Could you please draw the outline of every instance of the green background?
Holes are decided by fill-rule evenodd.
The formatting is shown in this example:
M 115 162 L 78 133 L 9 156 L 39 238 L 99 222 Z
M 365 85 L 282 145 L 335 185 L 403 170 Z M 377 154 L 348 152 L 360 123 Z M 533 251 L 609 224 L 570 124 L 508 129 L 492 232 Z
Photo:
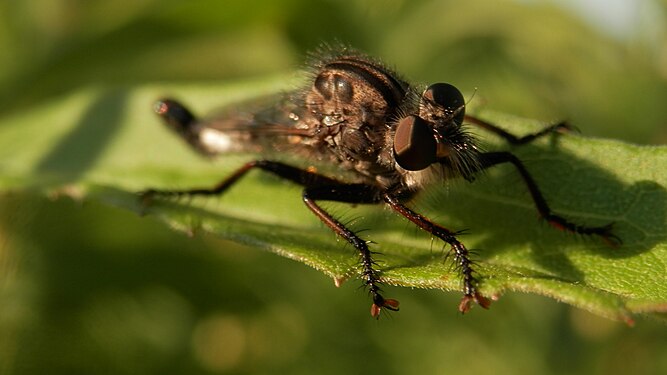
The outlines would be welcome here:
M 19 374 L 46 373 L 417 373 L 659 373 L 667 371 L 667 334 L 663 323 L 639 319 L 634 329 L 540 297 L 509 293 L 489 311 L 475 310 L 463 317 L 455 312 L 459 294 L 391 288 L 391 296 L 402 301 L 402 311 L 378 322 L 368 317 L 366 294 L 351 282 L 339 289 L 323 274 L 275 255 L 241 247 L 203 234 L 191 238 L 168 230 L 158 222 L 100 204 L 38 198 L 33 194 L 13 193 L 0 198 L 0 372 Z M 324 41 L 341 41 L 380 57 L 410 80 L 421 82 L 449 81 L 471 95 L 476 105 L 546 121 L 568 118 L 587 135 L 618 138 L 643 144 L 664 144 L 667 136 L 667 40 L 664 3 L 645 2 L 635 34 L 610 35 L 584 21 L 582 17 L 546 2 L 369 1 L 365 2 L 323 1 L 154 1 L 114 2 L 61 1 L 0 3 L 0 117 L 9 119 L 81 90 L 102 90 L 113 99 L 106 121 L 113 124 L 130 105 L 118 92 L 142 85 L 170 84 L 217 85 L 232 81 L 283 74 L 300 68 L 305 54 Z M 95 161 L 73 160 L 78 173 L 84 173 Z M 31 139 L 24 139 L 22 147 L 31 147 Z

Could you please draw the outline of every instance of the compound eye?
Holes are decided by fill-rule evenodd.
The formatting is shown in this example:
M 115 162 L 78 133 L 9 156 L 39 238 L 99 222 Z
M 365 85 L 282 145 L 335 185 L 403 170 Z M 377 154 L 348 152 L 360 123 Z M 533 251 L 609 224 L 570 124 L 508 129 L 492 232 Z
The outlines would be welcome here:
M 426 100 L 439 106 L 445 109 L 445 114 L 452 115 L 455 122 L 460 125 L 463 121 L 465 113 L 465 102 L 462 93 L 453 85 L 445 83 L 437 83 L 429 86 L 427 88 L 422 95 L 423 100 Z
M 437 143 L 432 130 L 428 123 L 418 116 L 409 116 L 400 120 L 396 128 L 393 147 L 395 160 L 401 167 L 407 170 L 414 171 L 423 170 L 436 161 L 436 157 Z

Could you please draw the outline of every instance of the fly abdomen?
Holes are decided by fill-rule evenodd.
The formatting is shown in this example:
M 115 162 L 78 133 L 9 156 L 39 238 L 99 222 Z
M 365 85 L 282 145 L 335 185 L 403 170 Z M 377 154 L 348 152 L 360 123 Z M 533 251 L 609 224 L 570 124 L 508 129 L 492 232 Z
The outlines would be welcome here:
M 162 99 L 155 103 L 155 111 L 169 128 L 174 131 L 196 151 L 206 156 L 211 156 L 228 153 L 261 153 L 278 151 L 283 148 L 283 144 L 295 143 L 291 138 L 309 136 L 309 132 L 298 126 L 299 122 L 298 116 L 290 111 L 291 107 L 286 105 L 267 108 L 260 110 L 230 110 L 211 118 L 199 119 L 181 103 L 172 99 Z
M 162 118 L 166 125 L 189 143 L 196 143 L 198 138 L 197 131 L 194 130 L 195 117 L 187 108 L 177 101 L 172 99 L 161 99 L 156 102 L 154 106 L 155 112 Z

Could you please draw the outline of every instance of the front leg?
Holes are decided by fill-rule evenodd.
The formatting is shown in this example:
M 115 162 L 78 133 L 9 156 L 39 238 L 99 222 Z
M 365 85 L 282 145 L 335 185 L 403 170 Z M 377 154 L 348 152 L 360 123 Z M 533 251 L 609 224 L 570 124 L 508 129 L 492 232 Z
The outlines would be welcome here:
M 596 235 L 600 237 L 609 245 L 613 247 L 618 246 L 621 242 L 620 238 L 612 233 L 612 224 L 597 227 L 580 225 L 572 222 L 552 212 L 536 183 L 521 161 L 512 153 L 500 151 L 484 153 L 480 155 L 481 169 L 486 169 L 499 164 L 506 163 L 512 164 L 519 173 L 530 193 L 537 210 L 541 218 L 545 219 L 550 225 L 558 229 L 585 235 Z
M 471 123 L 497 135 L 504 139 L 507 142 L 513 145 L 521 145 L 532 142 L 534 140 L 549 134 L 557 132 L 567 132 L 577 130 L 568 123 L 564 121 L 550 125 L 537 132 L 520 137 L 518 137 L 491 123 L 470 115 L 465 115 L 465 121 Z

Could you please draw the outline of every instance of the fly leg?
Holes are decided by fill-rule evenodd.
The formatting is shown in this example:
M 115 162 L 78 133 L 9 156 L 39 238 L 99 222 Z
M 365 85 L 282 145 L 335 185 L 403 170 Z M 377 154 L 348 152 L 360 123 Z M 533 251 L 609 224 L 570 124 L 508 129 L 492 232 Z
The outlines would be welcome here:
M 621 243 L 620 239 L 612 233 L 612 224 L 595 227 L 576 224 L 552 212 L 536 183 L 521 161 L 512 153 L 500 151 L 502 152 L 489 152 L 480 154 L 480 170 L 486 169 L 499 164 L 506 163 L 512 164 L 518 171 L 530 193 L 540 217 L 544 219 L 552 226 L 558 229 L 585 235 L 596 235 L 602 238 L 608 244 L 615 247 Z
M 538 132 L 520 137 L 516 136 L 493 124 L 473 116 L 467 115 L 465 117 L 465 121 L 471 123 L 497 135 L 504 139 L 509 143 L 513 145 L 520 145 L 528 143 L 543 136 L 556 132 L 566 132 L 576 130 L 575 128 L 565 121 L 548 126 Z
M 254 168 L 263 170 L 303 186 L 338 185 L 343 184 L 334 179 L 306 170 L 298 168 L 279 162 L 264 160 L 255 160 L 247 163 L 219 183 L 212 187 L 206 188 L 199 188 L 180 190 L 169 190 L 149 189 L 140 193 L 142 199 L 145 203 L 149 203 L 152 198 L 156 196 L 169 197 L 196 196 L 202 196 L 221 195 L 248 172 Z
M 429 219 L 405 206 L 398 197 L 390 193 L 383 193 L 383 200 L 394 210 L 424 230 L 441 239 L 449 244 L 454 255 L 456 265 L 462 275 L 464 295 L 459 305 L 459 311 L 464 313 L 470 310 L 472 302 L 475 302 L 484 308 L 488 308 L 490 304 L 490 300 L 482 296 L 477 289 L 477 280 L 474 275 L 473 264 L 468 250 L 456 237 L 456 233 L 449 230 L 433 222 Z
M 595 235 L 599 236 L 608 244 L 614 247 L 621 243 L 620 239 L 612 233 L 612 224 L 598 227 L 592 227 L 575 224 L 560 216 L 553 213 L 544 198 L 536 183 L 521 161 L 515 156 L 508 152 L 488 152 L 480 155 L 480 170 L 486 169 L 499 164 L 506 163 L 510 163 L 517 169 L 528 189 L 534 202 L 540 216 L 555 228 L 575 233 L 586 235 Z M 528 143 L 538 138 L 554 132 L 574 131 L 576 129 L 566 122 L 560 122 L 546 127 L 538 132 L 521 137 L 518 137 L 490 123 L 472 116 L 465 116 L 466 121 L 474 124 L 501 137 L 511 144 L 516 145 L 520 145 Z
M 155 197 L 207 196 L 221 195 L 249 171 L 255 167 L 303 186 L 303 200 L 307 207 L 325 224 L 337 234 L 353 245 L 359 253 L 362 277 L 372 299 L 371 315 L 377 318 L 384 307 L 389 310 L 398 311 L 399 301 L 392 299 L 385 299 L 381 294 L 379 276 L 379 272 L 373 259 L 373 252 L 368 248 L 368 243 L 333 217 L 315 202 L 319 200 L 334 201 L 357 204 L 380 203 L 379 192 L 373 185 L 357 184 L 346 184 L 320 174 L 278 162 L 265 160 L 256 160 L 248 163 L 213 187 L 182 190 L 161 190 L 151 189 L 140 193 L 145 204 Z
M 375 268 L 376 264 L 373 258 L 373 252 L 368 248 L 368 243 L 333 217 L 315 202 L 321 200 L 354 203 L 379 203 L 379 192 L 374 186 L 361 184 L 343 184 L 339 185 L 312 187 L 306 187 L 303 192 L 303 201 L 307 206 L 319 219 L 336 233 L 353 245 L 358 252 L 360 260 L 362 278 L 372 299 L 371 315 L 377 319 L 383 308 L 394 311 L 398 311 L 399 302 L 394 299 L 385 299 L 381 293 L 379 271 Z

